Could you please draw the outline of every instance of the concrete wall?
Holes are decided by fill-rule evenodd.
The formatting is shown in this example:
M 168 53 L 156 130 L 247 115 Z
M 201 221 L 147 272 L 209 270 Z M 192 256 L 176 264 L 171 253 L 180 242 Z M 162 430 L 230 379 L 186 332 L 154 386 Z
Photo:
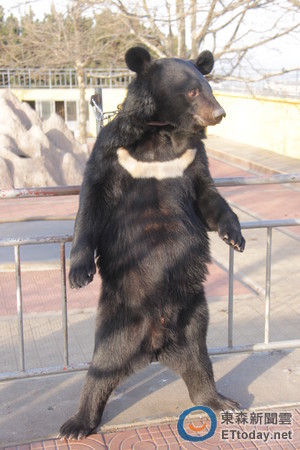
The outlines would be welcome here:
M 300 101 L 289 99 L 278 99 L 266 97 L 258 97 L 254 98 L 247 95 L 218 92 L 214 92 L 216 98 L 225 110 L 227 114 L 226 118 L 217 126 L 208 128 L 208 134 L 212 134 L 217 136 L 227 138 L 239 142 L 273 151 L 280 154 L 291 157 L 300 159 Z
M 122 104 L 124 100 L 127 93 L 127 90 L 123 88 L 116 88 L 112 89 L 103 89 L 103 108 L 104 112 L 108 112 L 117 110 L 118 105 Z

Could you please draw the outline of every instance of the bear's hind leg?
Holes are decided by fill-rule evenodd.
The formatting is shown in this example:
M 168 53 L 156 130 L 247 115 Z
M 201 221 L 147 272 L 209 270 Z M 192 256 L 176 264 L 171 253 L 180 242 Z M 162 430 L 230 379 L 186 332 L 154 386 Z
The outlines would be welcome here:
M 192 294 L 186 299 L 189 306 L 186 310 L 182 310 L 178 317 L 176 326 L 172 329 L 172 337 L 165 349 L 161 352 L 159 360 L 164 364 L 169 367 L 181 376 L 187 387 L 191 401 L 196 405 L 204 405 L 210 407 L 215 411 L 240 409 L 238 403 L 218 393 L 216 389 L 212 365 L 208 354 L 206 342 L 206 337 L 208 322 L 208 311 L 204 291 Z
M 64 423 L 60 429 L 59 436 L 62 439 L 81 439 L 92 433 L 98 426 L 101 420 L 103 412 L 109 397 L 113 390 L 118 384 L 121 377 L 120 376 L 109 377 L 98 367 L 92 362 L 85 379 L 80 398 L 79 407 L 77 413 Z
M 191 359 L 188 365 L 184 368 L 180 374 L 182 377 L 188 389 L 191 400 L 195 405 L 202 405 L 210 407 L 216 412 L 224 410 L 236 410 L 240 409 L 239 404 L 235 401 L 228 398 L 217 392 L 211 362 L 206 349 L 202 349 L 200 358 L 196 361 L 195 359 Z
M 147 337 L 145 334 L 145 324 L 143 320 L 126 318 L 123 307 L 105 312 L 105 309 L 99 310 L 96 327 L 95 348 L 92 362 L 85 379 L 80 398 L 78 412 L 62 425 L 59 435 L 60 438 L 71 439 L 81 439 L 92 433 L 100 423 L 103 412 L 110 395 L 120 382 L 140 368 L 142 368 L 150 362 L 151 356 L 147 350 Z M 105 301 L 102 299 L 100 303 Z

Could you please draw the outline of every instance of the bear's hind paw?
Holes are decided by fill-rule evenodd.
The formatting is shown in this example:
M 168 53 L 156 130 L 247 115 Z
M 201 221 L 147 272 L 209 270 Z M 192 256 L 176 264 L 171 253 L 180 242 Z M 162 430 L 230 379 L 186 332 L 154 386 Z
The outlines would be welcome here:
M 57 438 L 62 440 L 65 439 L 70 440 L 74 439 L 75 440 L 79 440 L 83 439 L 92 433 L 93 429 L 89 426 L 83 423 L 80 419 L 75 416 L 74 416 L 64 423 L 60 429 L 60 431 Z
M 242 408 L 241 407 L 239 403 L 226 397 L 221 394 L 218 393 L 218 394 L 217 398 L 213 399 L 208 405 L 209 406 L 216 412 L 227 411 L 238 411 Z

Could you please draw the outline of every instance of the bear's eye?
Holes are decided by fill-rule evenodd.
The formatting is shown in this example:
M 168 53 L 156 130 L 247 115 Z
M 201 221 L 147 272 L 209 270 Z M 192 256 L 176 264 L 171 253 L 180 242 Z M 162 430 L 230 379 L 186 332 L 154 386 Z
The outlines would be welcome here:
M 200 93 L 200 92 L 199 88 L 194 88 L 196 89 L 193 89 L 189 91 L 188 92 L 188 96 L 189 98 L 193 98 L 197 97 Z

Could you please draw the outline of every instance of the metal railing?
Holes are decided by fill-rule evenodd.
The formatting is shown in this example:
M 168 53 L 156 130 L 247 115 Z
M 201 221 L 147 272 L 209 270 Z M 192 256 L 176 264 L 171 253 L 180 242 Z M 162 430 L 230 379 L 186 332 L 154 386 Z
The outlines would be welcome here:
M 19 362 L 19 371 L 0 374 L 0 380 L 29 377 L 38 375 L 69 372 L 87 369 L 89 364 L 83 362 L 75 365 L 69 365 L 68 319 L 66 285 L 66 263 L 65 244 L 72 241 L 72 235 L 64 236 L 35 237 L 0 239 L 0 247 L 14 247 L 15 272 L 16 276 L 16 291 L 18 334 Z M 23 326 L 23 311 L 20 251 L 20 246 L 36 244 L 49 244 L 55 243 L 60 245 L 61 296 L 62 302 L 62 321 L 64 356 L 64 362 L 63 366 L 40 368 L 26 370 L 24 333 Z M 283 220 L 262 220 L 241 223 L 242 229 L 250 229 L 267 228 L 266 266 L 265 289 L 264 342 L 260 343 L 240 346 L 233 345 L 233 303 L 234 265 L 234 250 L 229 247 L 229 263 L 228 276 L 229 281 L 228 304 L 228 338 L 226 347 L 209 349 L 210 355 L 215 355 L 244 352 L 253 352 L 269 350 L 275 350 L 300 347 L 300 339 L 270 342 L 270 315 L 271 265 L 272 229 L 282 227 L 300 226 L 300 219 L 287 219 Z M 267 177 L 218 178 L 214 180 L 217 187 L 297 183 L 300 179 L 300 173 L 290 175 L 275 175 Z M 80 186 L 68 186 L 70 187 L 18 189 L 0 191 L 0 199 L 10 199 L 73 195 L 77 195 L 80 190 Z
M 7 68 L 5 69 L 0 69 L 0 88 L 17 89 L 15 88 L 30 89 L 38 89 L 45 88 L 49 89 L 56 88 L 78 88 L 78 81 L 75 69 L 59 69 L 51 68 L 47 69 L 31 68 L 26 69 L 24 68 Z M 122 69 L 84 69 L 84 83 L 86 88 L 126 88 L 132 79 L 133 74 L 126 68 Z
M 212 81 L 211 84 L 214 90 L 218 91 L 229 92 L 236 94 L 246 94 L 253 96 L 257 96 L 282 98 L 299 99 L 300 97 L 300 70 L 298 69 L 291 73 L 282 74 L 275 76 L 271 76 L 265 73 L 261 80 L 257 80 L 253 79 L 253 74 L 249 76 L 249 80 L 247 82 L 247 75 L 245 75 L 240 79 L 230 79 L 230 77 L 219 82 Z
M 274 341 L 270 342 L 270 316 L 271 294 L 271 260 L 272 238 L 272 232 L 273 228 L 277 228 L 295 226 L 300 226 L 300 219 L 288 219 L 284 220 L 263 220 L 252 222 L 242 222 L 240 227 L 244 230 L 247 229 L 258 229 L 267 228 L 266 268 L 265 287 L 265 305 L 264 328 L 264 342 L 250 345 L 236 346 L 233 345 L 233 294 L 234 272 L 234 251 L 232 247 L 229 247 L 229 271 L 228 306 L 228 332 L 227 347 L 209 349 L 210 355 L 216 355 L 233 353 L 262 351 L 271 350 L 276 350 L 300 347 L 300 339 L 280 341 Z
M 78 88 L 78 82 L 76 69 L 68 68 L 61 69 L 55 68 L 0 68 L 0 88 L 16 89 L 17 88 L 25 89 L 44 88 L 48 89 L 57 88 Z M 220 81 L 211 81 L 212 87 L 217 91 L 234 92 L 234 93 L 281 97 L 286 98 L 299 98 L 300 94 L 300 70 L 296 70 L 293 74 L 285 74 L 256 81 L 246 81 L 248 76 L 244 75 L 240 80 L 236 79 L 223 79 Z M 124 67 L 111 69 L 90 68 L 84 69 L 84 83 L 86 88 L 126 88 L 134 75 L 131 71 Z M 252 79 L 253 75 L 248 78 Z

